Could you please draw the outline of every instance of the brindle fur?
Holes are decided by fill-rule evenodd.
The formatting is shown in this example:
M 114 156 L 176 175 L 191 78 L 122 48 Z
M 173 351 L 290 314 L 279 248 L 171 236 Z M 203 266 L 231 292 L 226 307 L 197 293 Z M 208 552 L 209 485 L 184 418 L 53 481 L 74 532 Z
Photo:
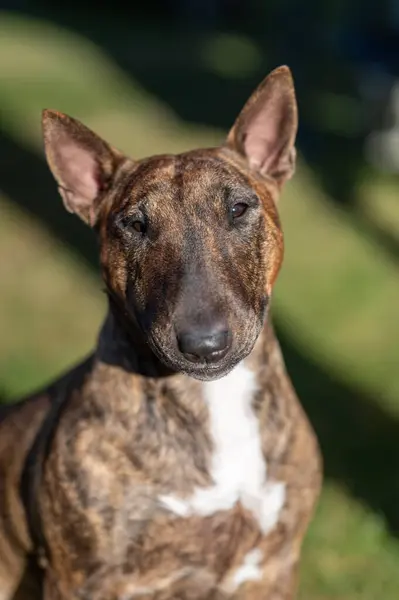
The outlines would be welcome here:
M 296 124 L 295 102 L 289 69 L 281 68 L 272 73 L 250 99 L 223 147 L 186 153 L 176 156 L 159 156 L 135 162 L 121 155 L 76 121 L 58 113 L 46 112 L 44 118 L 47 156 L 67 207 L 93 226 L 99 235 L 101 267 L 111 303 L 94 354 L 44 391 L 6 410 L 0 425 L 0 600 L 33 599 L 43 596 L 48 600 L 80 598 L 94 600 L 153 598 L 157 600 L 242 598 L 288 600 L 295 596 L 301 545 L 319 492 L 321 472 L 317 442 L 293 390 L 268 315 L 271 291 L 282 261 L 283 241 L 276 205 L 282 182 L 291 175 Z M 252 402 L 259 421 L 263 453 L 268 466 L 268 478 L 286 483 L 286 500 L 274 530 L 263 536 L 255 517 L 239 504 L 206 517 L 193 515 L 181 520 L 158 505 L 158 495 L 175 492 L 184 495 L 211 483 L 209 466 L 212 449 L 207 408 L 202 398 L 202 380 L 223 376 L 241 359 L 256 373 L 258 390 Z M 32 568 L 29 556 L 32 548 L 20 492 L 20 479 L 27 453 L 51 405 L 68 385 L 68 398 L 55 429 L 36 499 L 49 552 L 42 572 Z M 221 365 L 191 365 L 179 356 L 173 331 L 220 316 L 225 317 L 235 336 L 231 351 Z M 272 112 L 281 100 L 284 104 L 278 136 L 284 141 L 277 161 L 265 172 L 256 156 L 251 167 L 245 145 L 246 125 L 266 103 Z M 54 148 L 66 130 L 72 141 L 96 157 L 96 195 L 89 203 L 86 196 L 72 197 Z M 226 585 L 230 575 L 254 546 L 263 550 L 263 579 L 248 582 L 232 592 Z M 233 228 L 226 217 L 226 207 L 236 200 L 255 204 L 243 224 Z M 145 241 L 122 224 L 140 212 L 151 224 Z

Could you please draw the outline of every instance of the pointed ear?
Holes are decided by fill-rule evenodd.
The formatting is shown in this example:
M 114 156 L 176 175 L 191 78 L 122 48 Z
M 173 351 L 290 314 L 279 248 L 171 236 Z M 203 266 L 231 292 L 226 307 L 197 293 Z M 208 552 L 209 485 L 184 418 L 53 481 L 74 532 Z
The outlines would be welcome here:
M 45 150 L 49 166 L 59 186 L 59 190 L 68 211 L 75 213 L 87 223 L 92 226 L 96 223 L 99 205 L 104 193 L 111 185 L 113 176 L 122 156 L 99 137 L 77 120 L 56 111 L 44 110 L 42 119 Z
M 290 69 L 286 65 L 273 70 L 260 85 L 247 102 L 237 119 L 227 138 L 227 145 L 246 158 L 250 167 L 264 175 L 268 175 L 281 184 L 293 175 L 295 168 L 295 141 L 297 129 L 297 107 L 293 81 Z

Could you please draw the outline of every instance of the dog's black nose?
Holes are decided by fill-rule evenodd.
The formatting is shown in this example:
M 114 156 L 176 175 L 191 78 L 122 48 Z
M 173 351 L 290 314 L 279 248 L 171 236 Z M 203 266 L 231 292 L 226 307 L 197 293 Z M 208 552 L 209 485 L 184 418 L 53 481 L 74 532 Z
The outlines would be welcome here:
M 225 356 L 228 350 L 230 342 L 230 336 L 227 329 L 199 329 L 182 332 L 177 338 L 179 348 L 186 359 L 192 362 L 197 362 L 204 359 L 208 362 L 216 362 Z

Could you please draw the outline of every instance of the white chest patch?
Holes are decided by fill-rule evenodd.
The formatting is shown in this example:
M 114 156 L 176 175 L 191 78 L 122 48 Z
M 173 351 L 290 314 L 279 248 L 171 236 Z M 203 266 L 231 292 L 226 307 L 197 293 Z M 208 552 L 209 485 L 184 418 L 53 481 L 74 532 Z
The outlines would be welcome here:
M 244 558 L 243 564 L 236 570 L 233 576 L 232 582 L 234 590 L 238 588 L 242 584 L 248 581 L 254 581 L 262 579 L 262 572 L 260 566 L 263 557 L 263 553 L 259 549 L 255 548 L 247 554 Z
M 169 495 L 158 498 L 164 507 L 182 517 L 193 515 L 207 516 L 216 512 L 231 509 L 238 501 L 255 515 L 264 534 L 269 532 L 277 522 L 285 500 L 285 483 L 267 482 L 267 466 L 262 451 L 258 420 L 252 409 L 252 403 L 256 387 L 255 375 L 242 362 L 226 376 L 216 381 L 203 383 L 204 397 L 209 409 L 211 432 L 214 444 L 211 468 L 213 485 L 207 488 L 199 488 L 187 499 Z

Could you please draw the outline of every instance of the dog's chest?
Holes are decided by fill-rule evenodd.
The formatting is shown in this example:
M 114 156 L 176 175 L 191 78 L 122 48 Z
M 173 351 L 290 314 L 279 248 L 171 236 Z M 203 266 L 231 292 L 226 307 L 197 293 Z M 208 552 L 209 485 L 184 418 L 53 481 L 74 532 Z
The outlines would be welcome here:
M 283 483 L 269 481 L 267 477 L 267 466 L 263 451 L 258 418 L 253 409 L 253 402 L 256 391 L 256 378 L 244 365 L 240 365 L 226 377 L 211 383 L 204 383 L 202 387 L 203 399 L 207 404 L 209 416 L 208 423 L 212 445 L 209 468 L 211 484 L 204 486 L 194 486 L 191 491 L 182 493 L 175 489 L 166 493 L 160 492 L 155 499 L 156 508 L 147 526 L 140 550 L 127 558 L 131 569 L 134 564 L 136 571 L 150 576 L 151 581 L 159 582 L 171 574 L 178 579 L 182 569 L 193 568 L 193 576 L 202 573 L 218 582 L 228 590 L 234 590 L 247 581 L 257 581 L 263 579 L 262 570 L 264 538 L 277 524 L 285 499 L 285 487 Z
M 263 451 L 259 421 L 253 409 L 253 400 L 257 389 L 255 374 L 241 363 L 227 376 L 213 382 L 204 383 L 202 387 L 203 398 L 208 407 L 210 432 L 213 448 L 210 464 L 211 486 L 195 488 L 190 495 L 182 497 L 179 493 L 160 495 L 159 502 L 176 517 L 185 518 L 194 516 L 208 517 L 220 511 L 229 511 L 238 504 L 251 513 L 257 522 L 262 533 L 266 534 L 276 523 L 285 498 L 285 489 L 282 483 L 267 481 L 267 466 Z
M 192 569 L 195 576 L 202 573 L 232 590 L 237 589 L 242 583 L 262 579 L 262 570 L 264 539 L 276 525 L 285 501 L 285 487 L 283 483 L 269 481 L 267 477 L 267 466 L 263 451 L 259 421 L 253 409 L 253 402 L 256 391 L 256 377 L 244 365 L 240 365 L 227 376 L 217 381 L 202 384 L 203 399 L 206 403 L 212 448 L 209 464 L 210 483 L 205 486 L 193 485 L 191 490 L 185 489 L 184 493 L 174 487 L 172 473 L 170 489 L 152 490 L 152 514 L 134 544 L 127 544 L 124 559 L 128 569 L 156 582 L 163 581 L 163 577 L 179 578 L 184 569 Z
M 285 501 L 285 483 L 270 480 L 262 445 L 263 432 L 253 406 L 257 389 L 256 376 L 241 363 L 227 377 L 200 385 L 201 401 L 207 416 L 197 427 L 206 429 L 207 436 L 196 436 L 196 429 L 190 421 L 190 437 L 178 435 L 177 424 L 184 426 L 188 419 L 173 419 L 174 427 L 162 428 L 161 412 L 150 418 L 157 419 L 152 428 L 154 439 L 144 452 L 139 453 L 151 432 L 150 427 L 138 428 L 132 445 L 135 450 L 134 461 L 124 447 L 120 452 L 116 436 L 97 435 L 86 451 L 85 435 L 74 437 L 79 459 L 79 482 L 74 476 L 72 500 L 69 513 L 73 513 L 75 499 L 79 493 L 90 509 L 85 508 L 85 527 L 74 531 L 72 545 L 91 544 L 100 563 L 121 564 L 132 581 L 161 581 L 171 573 L 177 575 L 185 569 L 203 570 L 212 580 L 229 581 L 231 577 L 238 582 L 261 578 L 261 558 L 264 539 L 277 524 Z M 199 467 L 191 454 L 201 455 L 201 440 L 210 441 Z M 205 478 L 197 475 L 203 468 L 207 471 Z M 251 562 L 255 555 L 256 565 Z

